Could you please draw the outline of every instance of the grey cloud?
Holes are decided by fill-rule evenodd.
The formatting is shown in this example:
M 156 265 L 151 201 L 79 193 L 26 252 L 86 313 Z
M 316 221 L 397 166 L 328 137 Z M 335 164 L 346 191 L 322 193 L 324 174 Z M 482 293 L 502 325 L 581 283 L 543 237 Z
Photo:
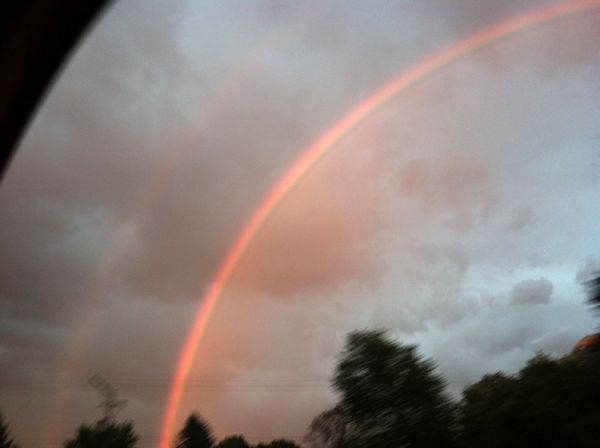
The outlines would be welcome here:
M 540 75 L 550 77 L 557 77 L 564 76 L 568 73 L 575 73 L 583 68 L 593 69 L 596 74 L 599 70 L 590 63 L 591 57 L 597 57 L 600 52 L 595 44 L 600 38 L 600 31 L 597 24 L 600 19 L 600 11 L 595 8 L 570 17 L 564 18 L 548 25 L 537 33 L 533 33 L 528 39 L 529 45 L 537 47 L 536 57 L 531 61 Z
M 514 215 L 510 220 L 507 226 L 507 228 L 510 232 L 517 233 L 522 231 L 532 224 L 534 220 L 534 214 L 533 207 L 529 206 L 522 206 L 515 210 Z
M 541 351 L 555 357 L 561 357 L 570 352 L 573 348 L 577 340 L 579 340 L 585 333 L 585 329 L 563 325 L 557 325 L 557 327 L 554 331 L 550 331 L 538 338 L 532 341 L 532 345 L 537 351 Z
M 548 279 L 541 277 L 538 279 L 533 279 L 525 280 L 515 285 L 510 292 L 510 303 L 517 305 L 544 304 L 549 303 L 554 289 L 552 284 Z
M 583 266 L 577 271 L 575 278 L 576 283 L 583 285 L 588 281 L 593 279 L 600 271 L 600 259 L 596 258 L 588 258 L 585 262 Z
M 83 43 L 77 56 L 68 65 L 35 121 L 31 131 L 24 141 L 3 183 L 0 199 L 3 211 L 0 226 L 3 249 L 0 259 L 3 299 L 19 318 L 34 317 L 50 321 L 56 318 L 64 323 L 64 318 L 79 309 L 79 303 L 88 297 L 94 274 L 123 219 L 123 215 L 155 160 L 147 149 L 145 132 L 145 118 L 134 112 L 145 100 L 132 92 L 130 84 L 139 72 L 128 54 L 118 58 L 124 63 L 104 59 L 127 49 L 158 70 L 166 56 L 143 39 L 131 38 L 129 21 L 133 13 L 137 18 L 163 16 L 163 6 L 147 4 L 140 12 L 129 2 L 118 3 L 107 14 L 106 25 L 92 32 L 89 43 Z M 154 36 L 162 35 L 164 42 L 172 42 L 173 29 L 167 25 L 164 29 L 154 28 Z M 123 91 L 110 91 L 118 85 Z
M 579 338 L 593 330 L 593 319 L 583 306 L 574 306 L 570 303 L 557 300 L 547 306 L 545 314 L 534 307 L 481 306 L 477 312 L 462 320 L 452 327 L 430 326 L 427 331 L 412 336 L 406 340 L 418 342 L 423 352 L 437 361 L 441 372 L 448 378 L 452 392 L 458 397 L 465 386 L 476 381 L 484 374 L 499 371 L 514 373 L 523 367 L 526 361 L 540 351 L 556 357 L 563 356 L 568 353 Z
M 447 32 L 455 34 L 464 34 L 466 30 L 476 31 L 472 28 L 482 28 L 505 18 L 511 17 L 520 12 L 526 11 L 534 7 L 538 7 L 542 4 L 547 4 L 551 2 L 547 1 L 542 2 L 534 0 L 510 0 L 499 2 L 493 2 L 487 3 L 475 0 L 462 0 L 457 3 L 449 3 L 442 0 L 435 0 L 431 2 L 415 2 L 411 7 L 419 11 L 426 17 L 437 19 L 439 25 L 444 28 Z
M 198 296 L 239 231 L 298 149 L 302 147 L 301 131 L 296 124 L 301 119 L 297 116 L 299 96 L 285 91 L 282 87 L 261 79 L 258 83 L 271 90 L 271 95 L 265 96 L 262 89 L 247 94 L 243 104 L 230 114 L 222 116 L 193 135 L 194 140 L 185 142 L 186 148 L 175 148 L 172 157 L 177 160 L 166 178 L 157 179 L 160 188 L 154 188 L 143 209 L 135 217 L 137 246 L 119 260 L 121 281 L 129 288 L 167 300 L 184 298 L 188 300 Z
M 35 323 L 26 324 L 18 320 L 0 319 L 0 354 L 0 388 L 5 393 L 15 389 L 25 391 L 34 384 L 42 388 L 49 386 L 53 380 L 49 370 L 56 366 L 56 352 L 60 350 L 68 336 L 67 332 L 50 326 L 41 326 Z M 40 365 L 47 366 L 40 370 Z
M 574 71 L 583 66 L 589 66 L 590 55 L 599 52 L 595 43 L 599 33 L 597 24 L 599 12 L 595 7 L 570 17 L 564 17 L 531 30 L 520 37 L 519 45 L 527 45 L 536 50 L 530 53 L 527 63 L 534 68 L 540 76 L 558 76 Z M 462 0 L 458 3 L 436 0 L 432 2 L 416 2 L 411 6 L 418 13 L 437 23 L 437 27 L 452 38 L 457 39 L 496 23 L 524 13 L 552 5 L 553 1 L 515 0 L 488 3 L 475 0 Z M 483 67 L 488 67 L 491 73 L 497 73 L 514 63 L 514 54 L 506 50 L 512 46 L 510 40 L 505 44 L 495 45 L 469 57 L 477 60 Z
M 490 179 L 488 168 L 483 164 L 460 153 L 452 153 L 436 161 L 425 162 L 416 160 L 411 161 L 404 166 L 399 173 L 400 189 L 403 194 L 415 194 L 420 197 L 422 207 L 432 212 L 442 209 L 448 213 L 447 223 L 451 228 L 462 231 L 467 231 L 488 214 L 495 204 L 495 196 L 494 187 Z

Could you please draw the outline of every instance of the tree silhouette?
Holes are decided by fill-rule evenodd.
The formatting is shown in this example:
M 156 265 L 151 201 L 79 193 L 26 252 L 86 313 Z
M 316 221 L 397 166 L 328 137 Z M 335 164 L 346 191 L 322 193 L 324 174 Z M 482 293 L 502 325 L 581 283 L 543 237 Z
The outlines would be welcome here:
M 592 311 L 598 316 L 600 317 L 600 272 L 596 271 L 592 279 L 585 282 L 584 285 L 586 288 L 587 298 L 587 302 L 590 306 Z M 592 342 L 590 348 L 590 354 L 600 358 L 600 333 L 598 333 Z M 600 326 L 597 330 L 600 331 Z
M 250 448 L 250 446 L 244 438 L 240 435 L 231 436 L 227 437 L 217 444 L 216 448 Z
M 4 420 L 2 414 L 0 414 L 0 448 L 17 448 L 17 446 L 14 442 L 14 439 L 11 437 L 8 425 Z
M 176 448 L 211 448 L 214 444 L 214 438 L 208 425 L 198 414 L 192 413 L 188 418 L 183 428 L 178 435 L 176 443 Z
M 293 442 L 285 439 L 277 439 L 275 440 L 274 440 L 268 444 L 264 444 L 260 443 L 255 447 L 257 448 L 300 448 L 300 446 Z
M 600 273 L 596 272 L 595 277 L 585 283 L 588 295 L 588 302 L 591 306 L 593 311 L 600 313 Z
M 467 447 L 519 447 L 543 446 L 548 448 L 569 446 L 583 448 L 600 447 L 600 363 L 597 357 L 588 355 L 585 350 L 555 360 L 541 353 L 532 358 L 518 374 L 510 377 L 500 373 L 484 376 L 481 380 L 464 391 L 461 407 L 462 446 Z
M 455 439 L 455 418 L 454 407 L 445 394 L 445 382 L 441 376 L 434 373 L 435 367 L 431 361 L 422 358 L 417 354 L 414 346 L 406 346 L 390 340 L 383 331 L 351 332 L 337 365 L 333 382 L 334 388 L 342 397 L 332 414 L 321 414 L 311 425 L 313 432 L 309 434 L 308 439 L 328 442 L 323 446 L 382 447 L 404 447 L 411 448 L 437 446 L 451 446 Z
M 139 437 L 135 434 L 134 427 L 132 422 L 125 422 L 119 423 L 111 421 L 101 420 L 91 426 L 83 423 L 77 430 L 74 438 L 63 443 L 65 448 L 135 448 Z
M 507 443 L 515 437 L 514 432 L 513 418 L 518 419 L 518 410 L 514 407 L 519 405 L 511 399 L 517 388 L 516 379 L 499 372 L 494 374 L 486 375 L 478 382 L 470 386 L 463 391 L 463 399 L 461 408 L 462 438 L 463 445 L 467 447 L 484 446 L 496 447 L 505 446 L 496 441 L 503 441 Z
M 353 421 L 344 409 L 339 405 L 319 414 L 311 423 L 304 441 L 310 446 L 316 448 L 336 448 L 349 447 L 359 437 L 356 426 Z

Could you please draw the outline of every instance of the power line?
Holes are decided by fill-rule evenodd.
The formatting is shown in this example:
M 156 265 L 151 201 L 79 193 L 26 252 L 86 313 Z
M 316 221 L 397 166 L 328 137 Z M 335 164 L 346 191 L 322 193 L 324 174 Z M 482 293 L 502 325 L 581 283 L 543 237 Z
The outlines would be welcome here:
M 245 390 L 258 390 L 267 389 L 276 390 L 331 389 L 332 385 L 330 381 L 316 380 L 277 380 L 269 379 L 233 380 L 235 381 L 221 380 L 188 379 L 183 382 L 187 388 L 193 388 L 211 390 L 238 389 Z M 48 390 L 73 389 L 88 388 L 89 384 L 76 381 L 74 382 L 66 382 L 54 384 L 16 384 L 0 386 L 0 390 L 17 391 Z M 112 381 L 116 386 L 132 388 L 169 388 L 175 383 L 169 380 L 123 380 L 121 381 Z M 463 382 L 446 382 L 447 387 L 464 386 Z
M 65 441 L 70 436 L 67 436 L 66 439 L 62 439 L 57 437 L 23 437 L 19 438 L 19 441 L 26 442 L 27 447 L 32 448 L 41 448 L 62 447 Z M 247 435 L 239 433 L 246 439 L 251 442 L 255 442 L 267 440 L 285 439 L 298 441 L 303 439 L 304 435 L 269 434 L 255 435 Z M 160 436 L 157 434 L 137 434 L 140 439 L 151 444 L 159 440 Z M 223 438 L 229 437 L 226 434 Z
M 194 378 L 183 381 L 186 387 L 191 388 L 210 389 L 214 390 L 233 389 L 288 389 L 323 389 L 331 387 L 330 381 L 316 380 L 285 380 L 263 379 L 236 380 L 232 381 L 222 380 L 215 380 L 193 379 Z M 14 384 L 1 386 L 0 389 L 7 390 L 52 390 L 86 388 L 89 384 L 77 381 L 72 382 L 61 382 L 53 384 Z M 169 388 L 174 382 L 167 380 L 123 380 L 121 381 L 113 381 L 113 384 L 123 387 L 148 388 Z

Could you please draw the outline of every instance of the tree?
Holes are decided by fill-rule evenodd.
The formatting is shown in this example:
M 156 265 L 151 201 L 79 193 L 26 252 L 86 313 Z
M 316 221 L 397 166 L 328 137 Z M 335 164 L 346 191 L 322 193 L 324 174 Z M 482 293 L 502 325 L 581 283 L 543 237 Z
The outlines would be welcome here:
M 135 448 L 139 437 L 135 434 L 134 427 L 132 422 L 125 422 L 119 423 L 102 419 L 92 426 L 83 423 L 77 430 L 74 438 L 63 443 L 65 448 Z
M 333 414 L 321 414 L 313 424 L 313 439 L 331 441 L 331 446 L 374 447 L 380 448 L 403 447 L 411 448 L 453 445 L 455 438 L 455 417 L 454 406 L 445 393 L 445 383 L 442 377 L 434 372 L 435 364 L 417 355 L 415 346 L 406 346 L 390 340 L 383 331 L 351 332 L 337 365 L 333 381 L 334 389 L 342 396 Z M 351 428 L 351 437 L 345 432 Z M 329 433 L 337 430 L 342 432 L 336 434 Z
M 596 272 L 595 277 L 585 283 L 586 288 L 588 297 L 587 302 L 591 307 L 593 312 L 600 316 L 600 272 Z M 600 336 L 592 343 L 591 350 L 596 357 L 600 357 Z
M 595 277 L 584 283 L 587 289 L 588 297 L 588 302 L 591 306 L 594 311 L 600 313 L 600 273 L 597 272 Z
M 519 405 L 510 398 L 516 393 L 517 379 L 500 373 L 485 375 L 480 381 L 470 386 L 463 391 L 463 398 L 460 409 L 462 433 L 462 445 L 468 447 L 487 446 L 492 448 L 510 446 L 509 441 L 515 438 L 513 434 L 515 429 L 513 420 L 518 414 L 518 410 L 513 409 Z
M 207 423 L 196 413 L 192 413 L 188 418 L 183 428 L 177 437 L 176 448 L 212 448 L 215 442 L 211 431 Z
M 215 448 L 250 448 L 250 446 L 247 442 L 243 437 L 239 435 L 234 435 L 236 436 L 231 436 L 227 437 L 220 442 Z
M 356 426 L 348 414 L 342 407 L 338 405 L 321 413 L 311 422 L 305 441 L 308 445 L 314 448 L 335 448 L 350 447 L 359 436 L 356 430 Z
M 274 440 L 268 444 L 264 444 L 260 443 L 255 447 L 257 448 L 300 448 L 300 446 L 293 442 L 285 439 L 276 439 Z
M 500 373 L 484 376 L 481 380 L 464 391 L 461 406 L 462 446 L 467 447 L 503 447 L 528 448 L 532 446 L 557 447 L 571 446 L 580 448 L 600 446 L 600 427 L 597 423 L 600 419 L 600 364 L 595 357 L 569 355 L 558 360 L 539 353 L 527 362 L 526 366 L 515 376 L 507 376 Z
M 18 446 L 14 443 L 14 439 L 11 437 L 8 425 L 4 420 L 2 414 L 0 414 L 0 448 L 15 448 Z

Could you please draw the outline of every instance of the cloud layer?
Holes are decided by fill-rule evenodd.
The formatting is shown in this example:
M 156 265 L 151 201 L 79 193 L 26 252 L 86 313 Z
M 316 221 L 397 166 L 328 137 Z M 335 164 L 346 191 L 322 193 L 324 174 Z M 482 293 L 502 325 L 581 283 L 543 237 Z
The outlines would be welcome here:
M 146 447 L 156 436 L 173 364 L 205 290 L 232 241 L 271 186 L 311 141 L 368 93 L 435 50 L 503 18 L 548 2 L 536 1 L 487 2 L 463 0 L 449 9 L 447 1 L 383 2 L 375 9 L 362 3 L 306 1 L 292 6 L 274 2 L 144 2 L 118 1 L 89 34 L 42 107 L 0 188 L 0 386 L 7 394 L 2 409 L 27 447 L 28 421 L 38 421 L 55 430 L 43 436 L 57 445 L 83 419 L 97 418 L 95 395 L 84 386 L 88 376 L 99 371 L 130 401 L 122 416 L 134 419 Z M 500 369 L 513 371 L 539 349 L 559 357 L 595 325 L 584 306 L 581 285 L 598 258 L 598 136 L 599 13 L 592 12 L 536 28 L 478 51 L 437 72 L 385 105 L 345 138 L 280 203 L 246 253 L 215 312 L 195 362 L 180 417 L 196 407 L 210 420 L 219 436 L 242 432 L 254 440 L 301 436 L 310 420 L 334 400 L 326 384 L 346 332 L 382 326 L 402 341 L 414 342 L 438 363 L 455 393 L 484 373 Z

